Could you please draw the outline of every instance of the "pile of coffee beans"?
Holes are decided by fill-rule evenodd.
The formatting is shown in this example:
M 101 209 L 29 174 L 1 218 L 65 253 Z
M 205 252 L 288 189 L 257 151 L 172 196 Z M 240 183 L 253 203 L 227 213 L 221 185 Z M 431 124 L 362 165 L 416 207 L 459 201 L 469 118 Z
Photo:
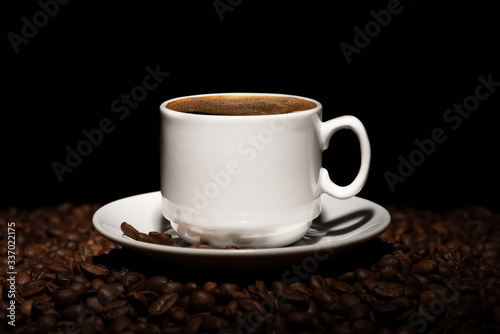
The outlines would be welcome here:
M 312 269 L 300 263 L 287 268 L 242 273 L 219 269 L 212 270 L 172 266 L 115 245 L 98 234 L 92 226 L 91 218 L 98 206 L 63 204 L 57 207 L 45 207 L 33 210 L 23 210 L 13 207 L 0 211 L 0 291 L 2 298 L 0 309 L 0 332 L 21 333 L 149 333 L 392 333 L 500 333 L 500 214 L 481 207 L 472 207 L 441 212 L 388 207 L 392 217 L 391 226 L 381 236 L 341 254 L 335 254 Z M 7 254 L 10 222 L 15 222 L 15 275 L 11 274 Z M 15 327 L 9 324 L 15 318 Z

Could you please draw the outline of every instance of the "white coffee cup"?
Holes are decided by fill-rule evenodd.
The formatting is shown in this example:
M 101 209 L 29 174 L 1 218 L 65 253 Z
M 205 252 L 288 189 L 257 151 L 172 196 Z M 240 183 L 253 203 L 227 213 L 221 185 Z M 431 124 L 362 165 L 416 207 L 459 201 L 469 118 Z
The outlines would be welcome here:
M 221 247 L 232 245 L 260 247 L 278 247 L 288 245 L 300 239 L 307 231 L 313 219 L 319 215 L 321 210 L 320 194 L 326 193 L 339 199 L 347 199 L 357 194 L 365 184 L 369 169 L 371 153 L 370 144 L 363 124 L 355 116 L 341 116 L 322 123 L 322 107 L 319 102 L 305 97 L 263 93 L 225 93 L 182 97 L 163 102 L 160 107 L 162 124 L 161 155 L 161 178 L 162 212 L 180 237 L 190 243 L 206 243 Z M 313 102 L 317 106 L 309 110 L 273 115 L 214 115 L 187 113 L 168 109 L 166 105 L 175 100 L 214 95 L 288 96 Z M 339 186 L 332 182 L 326 169 L 322 168 L 322 151 L 328 148 L 330 139 L 335 132 L 344 128 L 351 129 L 359 137 L 361 156 L 360 169 L 355 179 L 348 186 Z

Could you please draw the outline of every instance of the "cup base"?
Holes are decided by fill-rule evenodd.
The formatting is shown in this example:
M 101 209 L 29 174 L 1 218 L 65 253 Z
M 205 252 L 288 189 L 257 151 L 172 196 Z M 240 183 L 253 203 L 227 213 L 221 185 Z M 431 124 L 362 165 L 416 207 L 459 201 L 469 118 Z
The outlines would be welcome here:
M 223 248 L 229 245 L 242 246 L 248 246 L 258 248 L 283 247 L 292 244 L 302 238 L 306 233 L 311 225 L 312 221 L 299 222 L 277 227 L 246 231 L 236 231 L 228 229 L 218 229 L 216 230 L 193 226 L 188 226 L 182 223 L 177 223 L 171 220 L 171 226 L 177 233 L 181 239 L 191 244 L 198 244 L 203 243 Z

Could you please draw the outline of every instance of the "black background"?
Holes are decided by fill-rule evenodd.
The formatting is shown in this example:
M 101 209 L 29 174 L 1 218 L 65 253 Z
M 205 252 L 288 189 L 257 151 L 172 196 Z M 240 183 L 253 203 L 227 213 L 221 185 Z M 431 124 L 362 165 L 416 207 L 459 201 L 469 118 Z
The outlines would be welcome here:
M 3 38 L 4 80 L 1 117 L 1 172 L 0 207 L 54 205 L 65 201 L 106 203 L 130 195 L 159 190 L 159 104 L 167 99 L 191 94 L 223 92 L 269 92 L 294 94 L 314 98 L 323 103 L 325 120 L 346 114 L 356 115 L 365 125 L 372 144 L 372 161 L 369 179 L 359 196 L 381 203 L 440 209 L 477 204 L 497 210 L 500 164 L 498 159 L 500 86 L 454 131 L 443 119 L 445 111 L 474 93 L 480 76 L 500 83 L 500 21 L 493 5 L 480 2 L 437 2 L 401 0 L 398 14 L 392 14 L 390 22 L 371 37 L 367 46 L 352 54 L 349 64 L 339 45 L 343 42 L 354 45 L 355 27 L 362 29 L 375 18 L 370 12 L 386 9 L 390 1 L 361 2 L 218 0 L 232 10 L 216 9 L 213 1 L 119 1 L 93 2 L 72 0 L 59 6 L 57 13 L 41 24 L 36 35 L 19 45 L 17 54 L 9 40 L 9 32 L 22 36 L 23 16 L 30 22 L 42 8 L 37 0 L 3 4 Z M 339 184 L 347 184 L 354 176 L 359 164 L 357 137 L 348 131 L 340 131 L 324 155 L 324 164 Z M 113 122 L 114 129 L 60 182 L 51 166 L 54 161 L 64 163 L 67 146 L 75 148 L 84 137 L 81 131 L 95 129 L 105 117 Z M 404 181 L 396 183 L 393 192 L 384 176 L 387 171 L 398 174 L 399 156 L 407 158 L 418 148 L 413 141 L 429 139 L 434 128 L 443 128 L 447 137 Z M 112 110 L 111 103 L 142 83 L 148 65 L 170 74 L 122 120 Z

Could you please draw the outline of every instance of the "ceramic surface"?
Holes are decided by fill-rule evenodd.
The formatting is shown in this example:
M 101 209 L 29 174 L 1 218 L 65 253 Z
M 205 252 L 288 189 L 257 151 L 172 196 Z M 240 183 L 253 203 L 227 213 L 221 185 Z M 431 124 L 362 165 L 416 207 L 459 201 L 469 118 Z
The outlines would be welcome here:
M 172 231 L 170 222 L 163 217 L 161 210 L 161 195 L 159 191 L 124 198 L 110 203 L 100 208 L 93 217 L 93 223 L 98 232 L 110 240 L 125 247 L 140 252 L 146 256 L 158 259 L 165 263 L 176 264 L 191 267 L 230 268 L 236 269 L 267 268 L 271 267 L 275 268 L 302 263 L 307 260 L 320 262 L 337 255 L 344 250 L 379 236 L 390 224 L 390 215 L 384 208 L 377 204 L 362 198 L 355 197 L 345 200 L 339 200 L 326 195 L 322 195 L 323 208 L 319 217 L 315 219 L 307 233 L 303 238 L 291 245 L 284 247 L 238 250 L 224 249 L 202 249 L 166 246 L 136 241 L 124 235 L 120 228 L 121 223 L 125 221 L 135 227 L 141 232 L 147 233 L 153 231 L 163 232 Z
M 366 182 L 370 161 L 370 144 L 363 124 L 353 116 L 341 116 L 325 122 L 321 121 L 322 105 L 317 101 L 303 97 L 278 94 L 254 93 L 199 94 L 195 97 L 209 97 L 213 95 L 277 96 L 304 99 L 314 103 L 316 107 L 308 110 L 275 115 L 232 116 L 195 114 L 175 111 L 167 108 L 169 102 L 190 97 L 177 98 L 164 102 L 160 107 L 162 123 L 161 156 L 161 176 L 162 212 L 182 238 L 191 243 L 206 243 L 221 247 L 232 244 L 260 247 L 277 247 L 287 245 L 300 239 L 307 231 L 312 221 L 321 211 L 320 194 L 325 193 L 340 199 L 350 198 L 358 193 Z M 322 151 L 328 148 L 330 140 L 335 132 L 345 128 L 354 131 L 360 141 L 361 161 L 359 172 L 351 184 L 341 187 L 332 182 L 326 169 L 322 168 Z

